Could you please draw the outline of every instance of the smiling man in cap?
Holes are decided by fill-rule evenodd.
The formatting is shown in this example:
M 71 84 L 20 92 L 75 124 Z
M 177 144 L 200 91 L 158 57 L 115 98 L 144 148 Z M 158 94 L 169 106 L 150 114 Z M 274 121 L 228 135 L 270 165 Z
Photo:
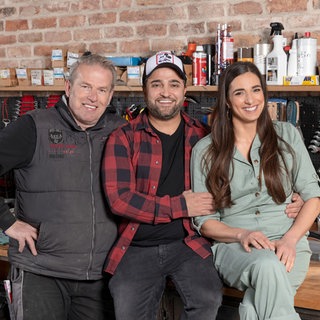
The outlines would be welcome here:
M 207 133 L 207 129 L 198 121 L 189 117 L 182 109 L 186 91 L 186 77 L 182 61 L 168 50 L 156 54 L 147 60 L 143 77 L 143 89 L 147 107 L 138 117 L 114 132 L 107 142 L 102 169 L 104 189 L 113 213 L 121 218 L 119 228 L 119 238 L 109 255 L 106 264 L 105 271 L 113 275 L 109 285 L 114 300 L 117 320 L 152 320 L 156 318 L 159 305 L 168 277 L 174 283 L 184 305 L 183 318 L 198 320 L 215 319 L 222 297 L 220 279 L 213 266 L 209 242 L 197 234 L 192 227 L 190 218 L 196 215 L 208 215 L 214 210 L 212 197 L 207 193 L 194 193 L 190 191 L 190 179 L 189 166 L 191 150 L 194 144 Z

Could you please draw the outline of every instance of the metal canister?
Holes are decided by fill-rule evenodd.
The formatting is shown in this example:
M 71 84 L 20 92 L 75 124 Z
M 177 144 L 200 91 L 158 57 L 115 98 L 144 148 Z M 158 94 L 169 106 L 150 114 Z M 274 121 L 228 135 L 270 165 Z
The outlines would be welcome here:
M 264 75 L 266 74 L 266 57 L 271 51 L 271 44 L 265 43 L 261 44 L 256 44 L 254 47 L 254 63 L 258 68 L 261 74 Z

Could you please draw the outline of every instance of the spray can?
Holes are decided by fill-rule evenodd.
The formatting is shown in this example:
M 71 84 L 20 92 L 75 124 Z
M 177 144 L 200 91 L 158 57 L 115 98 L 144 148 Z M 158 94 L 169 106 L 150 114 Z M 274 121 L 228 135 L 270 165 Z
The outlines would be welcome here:
M 298 38 L 297 49 L 297 74 L 300 76 L 309 76 L 314 75 L 316 74 L 317 58 L 317 39 L 313 38 L 310 37 L 310 33 L 306 32 L 304 37 L 299 39 Z
M 231 26 L 226 24 L 225 23 L 222 27 L 222 36 L 223 34 L 222 41 L 222 46 L 221 61 L 221 65 L 223 70 L 227 68 L 228 66 L 234 62 L 234 39 L 231 34 Z
M 207 55 L 207 85 L 213 85 L 214 83 L 214 61 L 215 49 L 214 45 L 210 44 L 205 44 L 203 47 L 204 51 Z
M 222 34 L 221 25 L 219 24 L 217 25 L 216 40 L 215 50 L 214 67 L 214 73 L 213 84 L 218 85 L 219 81 L 219 77 L 222 72 L 221 65 L 222 38 L 221 32 Z
M 200 45 L 196 47 L 196 51 L 193 53 L 192 58 L 193 56 L 192 63 L 192 73 L 193 85 L 196 86 L 205 86 L 207 82 L 207 54 L 203 51 L 203 46 Z
M 270 24 L 271 28 L 271 32 L 270 36 L 274 34 L 273 39 L 274 46 L 272 51 L 267 55 L 266 60 L 266 79 L 267 85 L 283 85 L 283 79 L 286 75 L 287 71 L 287 56 L 283 48 L 284 39 L 282 35 L 282 31 L 284 28 L 281 23 L 276 22 Z

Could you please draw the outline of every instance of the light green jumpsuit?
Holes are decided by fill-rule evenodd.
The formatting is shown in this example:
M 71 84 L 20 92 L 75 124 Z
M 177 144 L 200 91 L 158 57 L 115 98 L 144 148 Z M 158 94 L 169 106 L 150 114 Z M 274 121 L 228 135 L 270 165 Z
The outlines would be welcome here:
M 263 176 L 262 178 L 262 188 L 259 187 L 259 177 L 260 161 L 259 150 L 261 145 L 258 135 L 254 140 L 250 152 L 251 164 L 235 149 L 233 157 L 234 173 L 230 184 L 233 207 L 220 210 L 209 216 L 198 217 L 194 218 L 194 224 L 199 232 L 202 224 L 209 219 L 216 219 L 232 227 L 236 227 L 263 232 L 270 240 L 280 239 L 290 228 L 294 221 L 285 214 L 285 206 L 290 203 L 293 191 L 298 192 L 304 201 L 314 197 L 320 197 L 320 191 L 317 175 L 301 136 L 295 127 L 289 123 L 283 122 L 274 122 L 275 131 L 295 150 L 295 163 L 289 153 L 285 153 L 285 161 L 290 171 L 292 182 L 284 180 L 284 185 L 287 196 L 286 202 L 280 205 L 276 204 L 268 194 Z M 294 296 L 297 288 L 303 281 L 307 272 L 311 254 L 306 234 L 297 245 L 295 265 L 291 272 L 287 273 L 283 265 L 273 251 L 252 249 L 252 253 L 247 253 L 240 243 L 221 243 L 215 242 L 212 247 L 215 266 L 226 284 L 246 292 L 239 308 L 240 318 L 244 320 L 268 319 L 277 320 L 301 319 L 294 309 Z M 204 153 L 211 142 L 209 134 L 198 142 L 193 149 L 191 161 L 191 167 L 192 187 L 194 192 L 202 192 L 207 191 L 205 184 L 205 173 L 201 166 L 201 160 Z

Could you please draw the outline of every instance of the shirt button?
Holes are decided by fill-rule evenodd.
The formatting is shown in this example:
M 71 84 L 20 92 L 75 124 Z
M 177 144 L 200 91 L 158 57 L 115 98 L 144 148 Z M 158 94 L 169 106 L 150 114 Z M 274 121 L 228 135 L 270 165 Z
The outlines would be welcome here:
M 131 227 L 131 230 L 134 231 L 136 229 L 133 227 Z
M 159 144 L 161 142 L 158 140 L 156 140 L 156 143 Z
M 155 163 L 156 163 L 157 166 L 159 163 L 158 159 Z
M 125 246 L 121 246 L 121 249 L 124 250 L 127 248 Z
M 256 158 L 254 161 L 254 164 L 258 164 L 259 162 Z
M 259 191 L 258 193 L 257 191 L 255 194 L 255 197 L 259 197 L 260 195 Z
M 152 188 L 153 189 L 157 188 L 153 185 Z
M 260 211 L 258 209 L 255 213 L 255 215 L 260 215 Z

